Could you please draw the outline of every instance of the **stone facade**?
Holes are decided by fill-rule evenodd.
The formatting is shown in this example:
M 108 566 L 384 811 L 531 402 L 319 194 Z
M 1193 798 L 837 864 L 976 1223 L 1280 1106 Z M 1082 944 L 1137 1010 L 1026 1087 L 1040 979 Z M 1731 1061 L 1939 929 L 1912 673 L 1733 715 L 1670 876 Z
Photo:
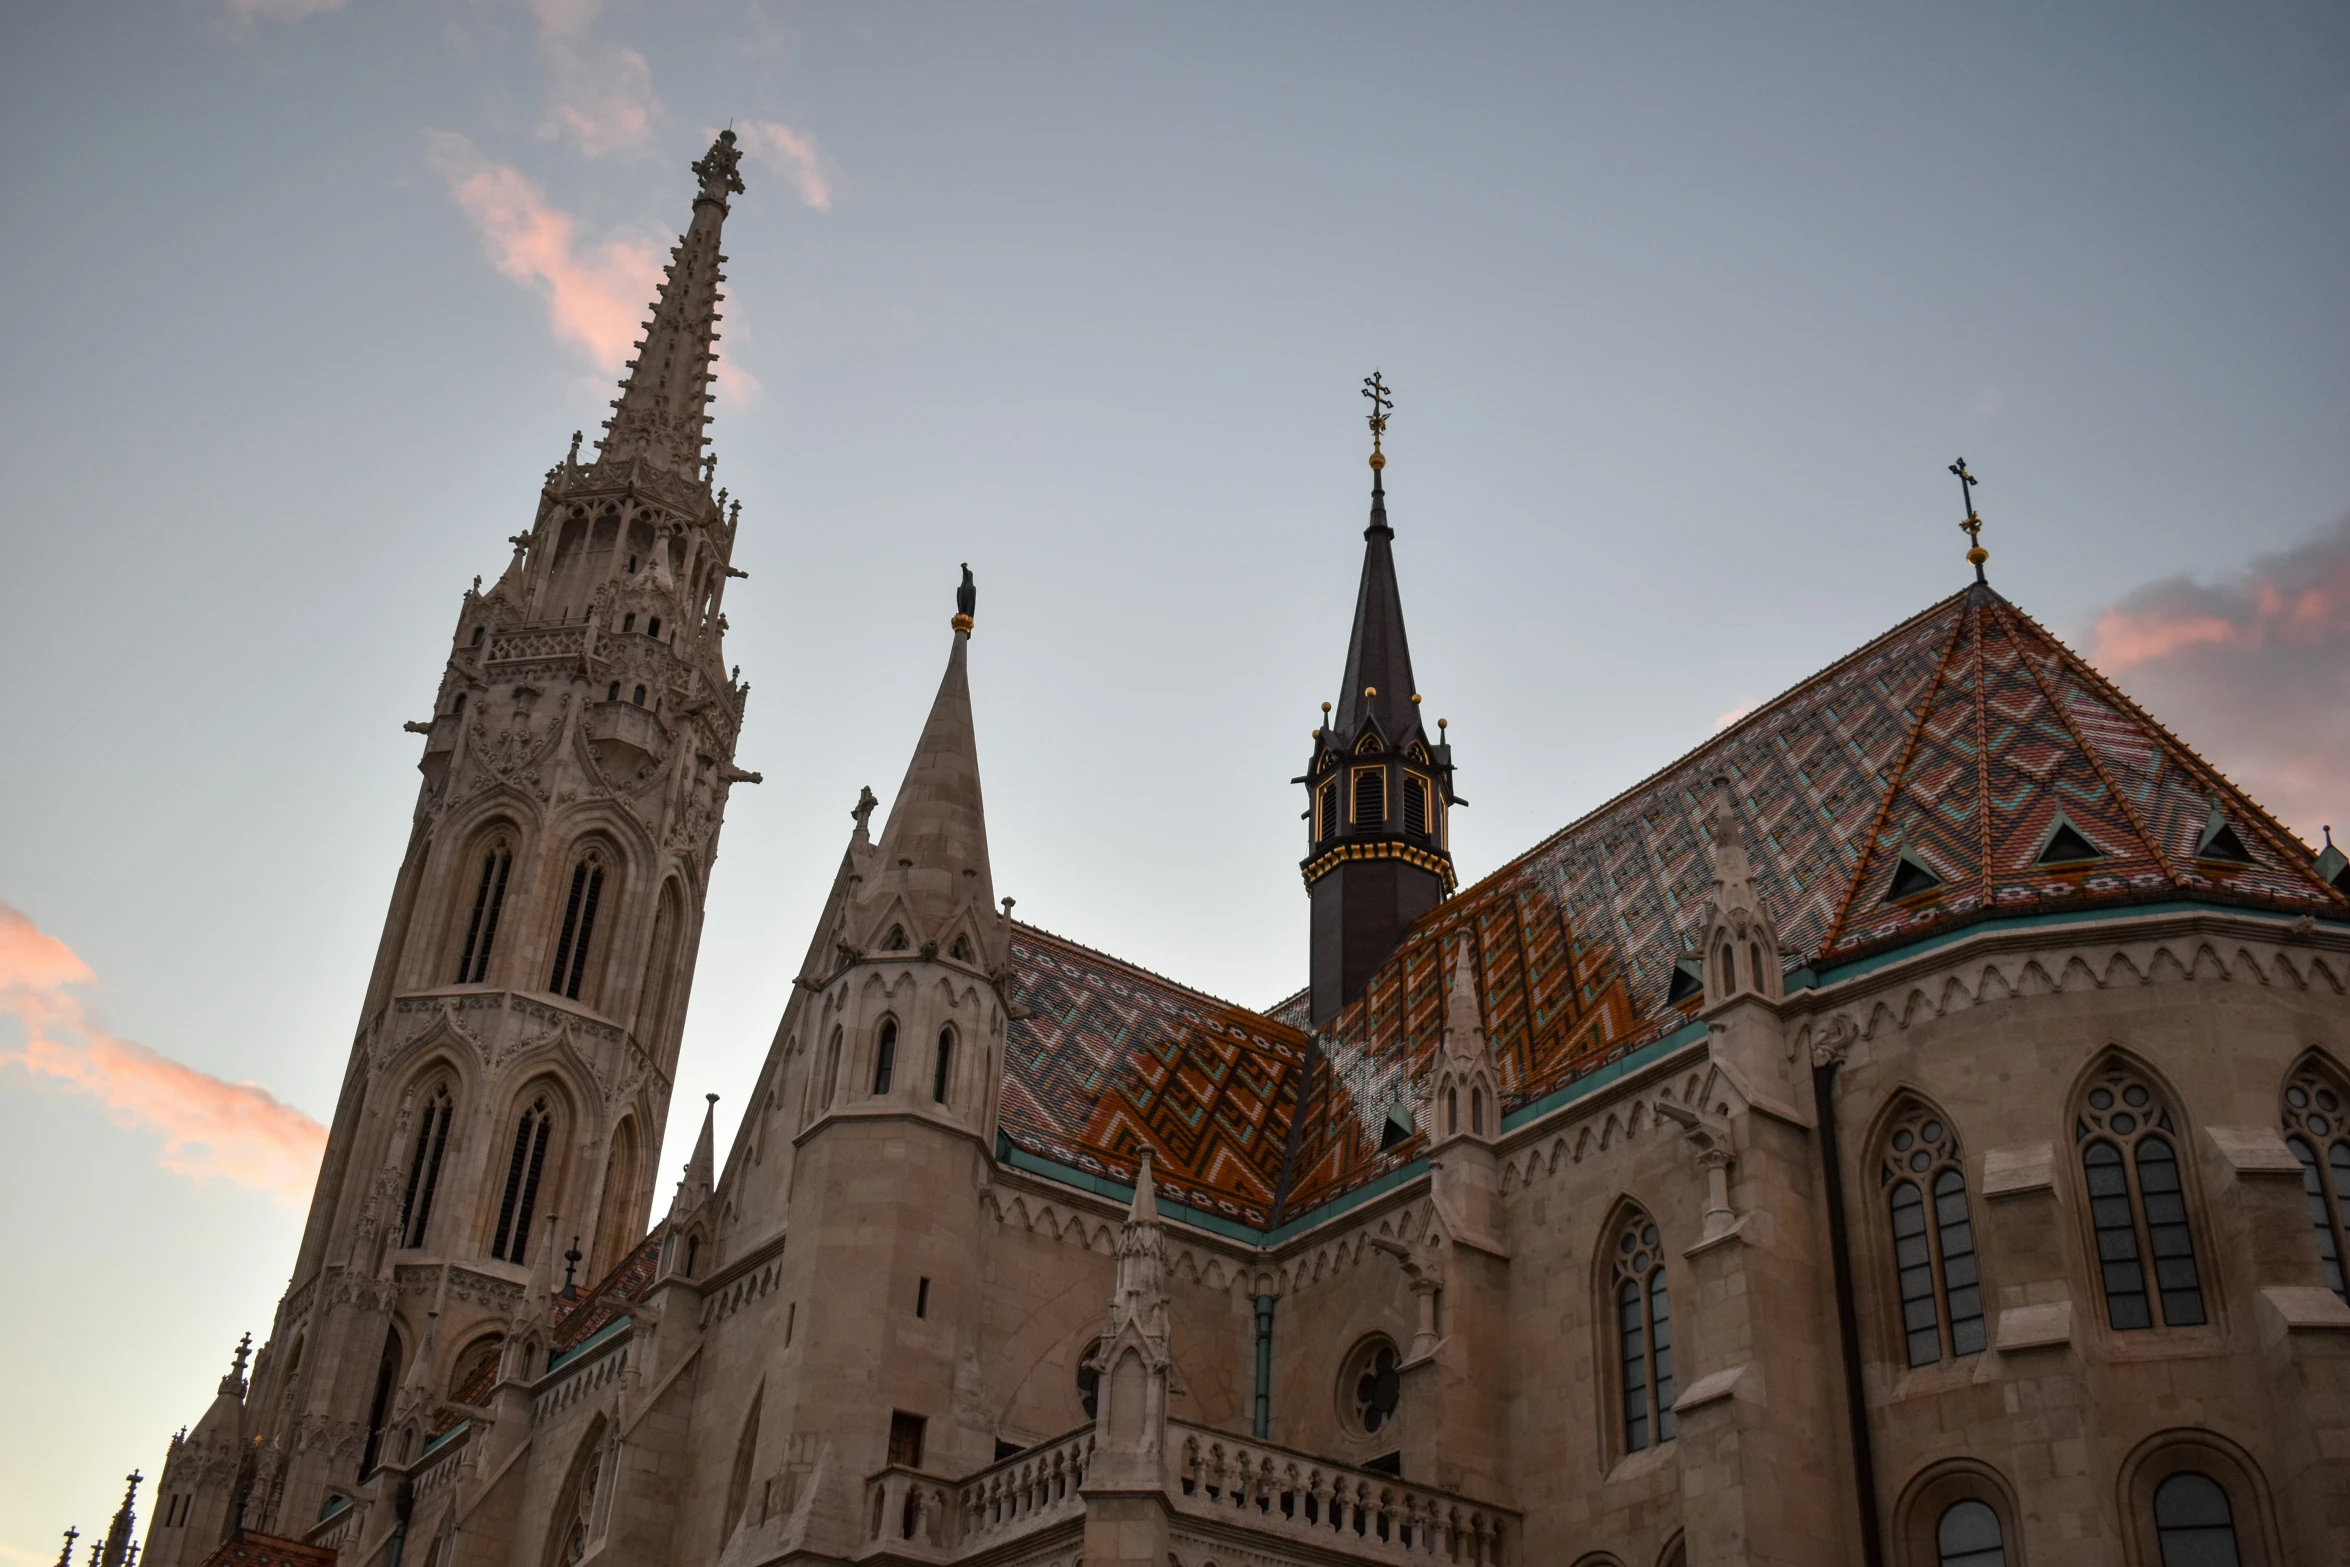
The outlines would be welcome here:
M 648 1231 L 656 1149 L 745 692 L 718 655 L 735 512 L 711 491 L 699 436 L 733 148 L 720 140 L 602 453 L 558 465 L 500 583 L 467 596 L 425 743 L 423 791 L 308 1231 L 266 1347 L 171 1451 L 146 1544 L 149 1567 L 195 1567 L 240 1529 L 333 1549 L 348 1567 L 769 1567 L 780 1562 L 1282 1567 L 1338 1564 L 2179 1563 L 2226 1531 L 2244 1564 L 2350 1560 L 2350 1332 L 2338 1177 L 2350 1185 L 2350 871 L 2303 848 L 1983 586 L 1933 609 L 1525 859 L 1413 918 L 1362 993 L 1247 1012 L 1014 921 L 994 897 L 969 691 L 976 598 L 966 574 L 939 691 L 878 838 L 866 797 L 724 1166 L 706 1124 L 665 1217 Z M 1806 761 L 1840 852 L 1803 860 L 1757 754 L 1801 749 L 1814 706 L 1849 739 L 1856 784 Z M 1593 904 L 1569 861 L 1636 817 L 1671 895 L 1647 936 L 1622 870 Z M 2050 694 L 2047 743 L 1993 733 L 1999 667 Z M 1341 729 L 1343 765 L 1451 767 L 1366 721 Z M 1842 690 L 1892 690 L 1914 646 L 1922 695 L 1873 739 Z M 1992 770 L 2107 780 L 2033 805 Z M 1972 802 L 1975 826 L 1934 838 L 1905 801 Z M 1391 563 L 1374 606 L 1409 683 Z M 1930 742 L 1967 732 L 1974 760 L 1928 777 Z M 2106 753 L 2152 735 L 2144 791 Z M 2195 821 L 2166 827 L 2160 788 L 2194 793 Z

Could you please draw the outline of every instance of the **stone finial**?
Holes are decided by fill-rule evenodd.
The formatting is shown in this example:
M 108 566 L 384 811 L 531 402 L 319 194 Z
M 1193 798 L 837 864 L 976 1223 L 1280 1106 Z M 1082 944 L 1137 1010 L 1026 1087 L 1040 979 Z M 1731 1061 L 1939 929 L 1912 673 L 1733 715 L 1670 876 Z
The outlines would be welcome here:
M 1464 927 L 1456 940 L 1452 982 L 1437 1060 L 1423 1095 L 1429 1141 L 1434 1145 L 1464 1136 L 1487 1142 L 1497 1139 L 1501 1128 L 1498 1084 L 1482 1023 L 1471 934 Z
M 1783 999 L 1784 989 L 1775 926 L 1755 881 L 1735 807 L 1736 795 L 1732 780 L 1725 774 L 1715 779 L 1707 816 L 1712 835 L 1710 854 L 1713 885 L 1700 947 L 1705 967 L 1706 999 L 1709 1007 L 1741 995 L 1758 995 L 1769 1000 Z

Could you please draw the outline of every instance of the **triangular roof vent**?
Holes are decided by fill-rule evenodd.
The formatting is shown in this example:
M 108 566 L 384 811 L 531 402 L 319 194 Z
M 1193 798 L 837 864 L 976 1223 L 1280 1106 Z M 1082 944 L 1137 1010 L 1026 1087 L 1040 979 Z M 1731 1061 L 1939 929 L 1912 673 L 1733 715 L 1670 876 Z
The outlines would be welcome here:
M 1694 957 L 1683 957 L 1676 962 L 1669 982 L 1666 1000 L 1667 1005 L 1674 1005 L 1704 992 L 1703 963 Z
M 2098 848 L 2060 812 L 2032 863 L 2037 866 L 2049 867 L 2081 863 L 2106 858 L 2105 852 Z
M 2330 824 L 2323 828 L 2325 836 L 2324 847 L 2316 858 L 2314 867 L 2317 875 L 2346 896 L 2350 896 L 2350 857 L 2332 842 Z
M 2253 856 L 2225 815 L 2219 802 L 2215 800 L 2196 844 L 2195 857 L 2199 859 L 2247 865 L 2255 863 Z
M 1417 1130 L 1410 1107 L 1400 1089 L 1389 1107 L 1381 1131 L 1380 1150 L 1384 1152 L 1394 1148 L 1410 1138 Z
M 1934 890 L 1942 885 L 1944 878 L 1927 866 L 1906 847 L 1899 852 L 1885 900 L 1889 903 L 1898 903 Z

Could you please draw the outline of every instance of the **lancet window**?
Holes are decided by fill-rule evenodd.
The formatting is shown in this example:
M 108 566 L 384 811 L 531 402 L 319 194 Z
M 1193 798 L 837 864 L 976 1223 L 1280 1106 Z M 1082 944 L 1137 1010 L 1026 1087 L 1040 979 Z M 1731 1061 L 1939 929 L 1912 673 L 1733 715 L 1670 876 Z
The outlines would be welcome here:
M 537 1208 L 554 1122 L 546 1096 L 540 1093 L 518 1116 L 491 1247 L 493 1257 L 518 1264 L 525 1261 L 531 1225 Z
M 2117 1331 L 2200 1325 L 2207 1322 L 2172 1115 L 2152 1083 L 2119 1063 L 2096 1076 L 2076 1112 L 2076 1144 L 2081 1156 L 2109 1325 Z
M 1917 1367 L 1980 1353 L 1986 1346 L 1985 1316 L 1959 1139 L 1946 1118 L 1930 1108 L 1914 1107 L 1896 1122 L 1881 1151 L 1880 1186 L 1892 1232 L 1893 1254 L 1908 1364 Z
M 471 906 L 454 982 L 460 984 L 481 983 L 485 980 L 512 865 L 512 845 L 503 837 L 492 840 L 485 850 Z
M 606 871 L 600 854 L 592 850 L 577 862 L 569 887 L 548 986 L 550 991 L 576 1001 L 579 997 L 587 965 L 606 876 Z
M 1634 1210 L 1619 1224 L 1608 1252 L 1609 1297 L 1620 1373 L 1621 1438 L 1624 1451 L 1630 1454 L 1675 1438 L 1677 1430 L 1671 1326 L 1664 1252 L 1656 1224 L 1644 1213 Z
M 2327 1285 L 2338 1295 L 2350 1300 L 2345 1278 L 2345 1258 L 2350 1256 L 2350 1232 L 2345 1225 L 2345 1200 L 2350 1197 L 2350 1124 L 2345 1121 L 2345 1098 L 2332 1081 L 2314 1069 L 2305 1069 L 2293 1075 L 2285 1090 L 2283 1119 L 2286 1144 L 2302 1166 L 2304 1190 Z
M 1424 836 L 1430 832 L 1429 787 L 1427 780 L 1407 772 L 1404 777 L 1404 825 L 1408 832 Z
M 418 1118 L 400 1220 L 400 1244 L 411 1249 L 424 1245 L 453 1116 L 453 1105 L 446 1084 L 437 1086 L 426 1100 L 422 1115 Z
M 944 1104 L 948 1101 L 955 1044 L 955 1035 L 953 1027 L 943 1027 L 938 1035 L 932 1087 L 933 1102 Z
M 898 1029 L 894 1019 L 885 1019 L 878 1029 L 876 1039 L 874 1079 L 872 1093 L 877 1096 L 885 1095 L 890 1091 L 894 1077 Z

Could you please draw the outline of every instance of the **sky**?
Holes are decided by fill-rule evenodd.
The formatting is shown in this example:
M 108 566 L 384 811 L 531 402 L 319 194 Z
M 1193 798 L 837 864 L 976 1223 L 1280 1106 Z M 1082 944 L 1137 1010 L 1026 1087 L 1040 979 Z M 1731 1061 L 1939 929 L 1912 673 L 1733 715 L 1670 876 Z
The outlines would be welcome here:
M 133 1464 L 150 1474 L 282 1290 L 416 792 L 417 738 L 466 583 L 498 569 L 574 428 L 594 430 L 713 131 L 743 139 L 714 439 L 720 478 L 744 504 L 728 651 L 754 686 L 720 855 L 674 1100 L 682 1120 L 717 1092 L 722 1138 L 773 1032 L 861 785 L 894 788 L 945 659 L 958 561 L 980 584 L 971 667 L 997 885 L 1031 921 L 1243 1004 L 1269 1005 L 1305 977 L 1298 770 L 1342 664 L 1368 490 L 1359 380 L 1377 367 L 1396 390 L 1386 474 L 1417 677 L 1460 765 L 1455 853 L 1469 881 L 1966 580 L 1955 457 L 1977 472 L 1993 584 L 2088 655 L 2313 844 L 2350 798 L 2350 13 L 2339 6 L 797 6 L 758 0 L 87 0 L 0 8 L 0 735 L 0 1248 L 13 1288 L 0 1353 L 0 1567 L 54 1561 L 60 1529 L 102 1530 Z

